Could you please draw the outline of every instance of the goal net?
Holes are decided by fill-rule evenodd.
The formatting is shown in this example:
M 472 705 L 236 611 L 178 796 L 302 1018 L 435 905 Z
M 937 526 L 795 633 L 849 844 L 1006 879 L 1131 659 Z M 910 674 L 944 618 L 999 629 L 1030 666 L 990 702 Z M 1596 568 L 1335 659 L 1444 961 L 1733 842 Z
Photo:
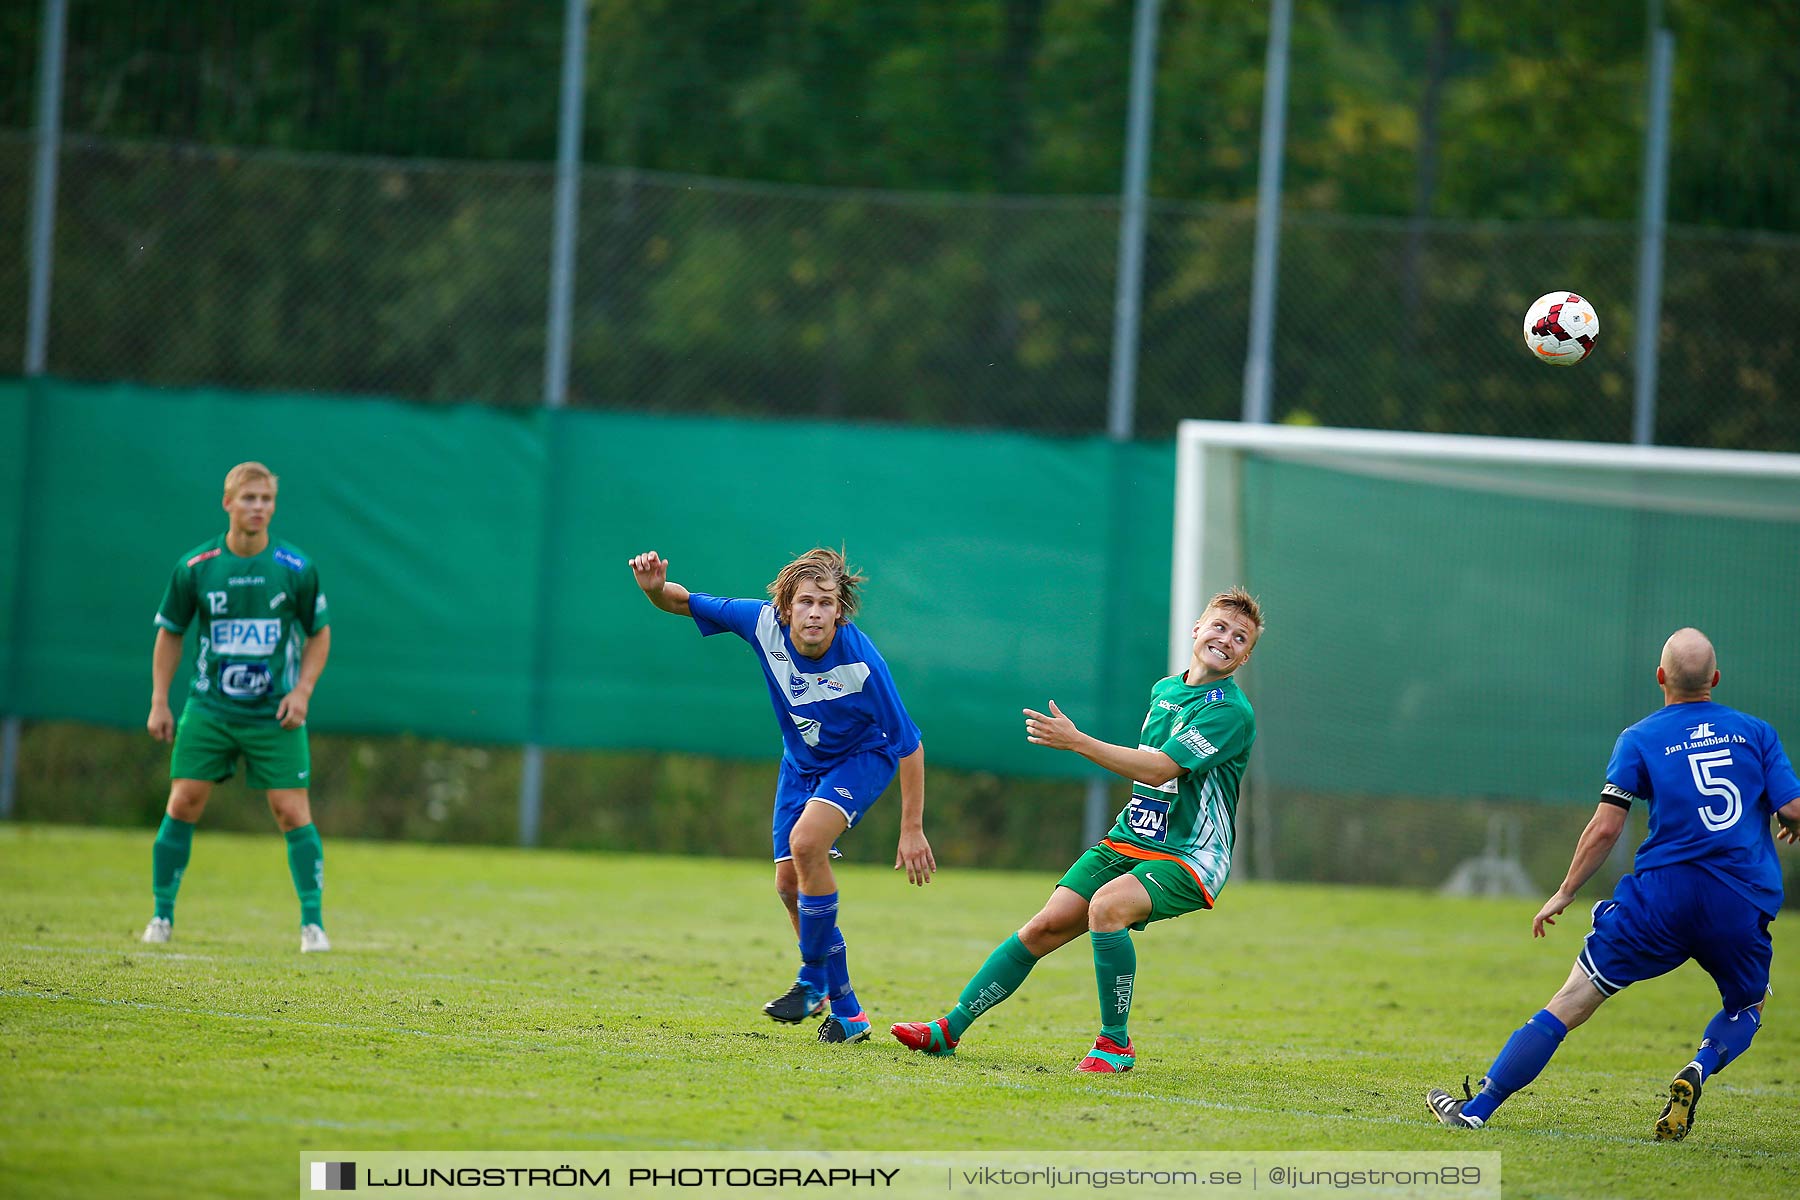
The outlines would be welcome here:
M 1690 624 L 1715 641 L 1723 677 L 1716 699 L 1762 716 L 1794 739 L 1800 730 L 1800 455 L 1720 451 L 1187 421 L 1179 427 L 1169 648 L 1173 668 L 1187 663 L 1193 622 L 1212 593 L 1239 581 L 1263 600 L 1268 635 L 1239 674 L 1258 714 L 1259 736 L 1239 825 L 1237 869 L 1250 877 L 1432 885 L 1456 879 L 1469 890 L 1554 890 L 1594 803 L 1617 732 L 1662 703 L 1653 675 L 1664 638 Z M 1636 812 L 1611 873 L 1624 870 L 1645 826 Z

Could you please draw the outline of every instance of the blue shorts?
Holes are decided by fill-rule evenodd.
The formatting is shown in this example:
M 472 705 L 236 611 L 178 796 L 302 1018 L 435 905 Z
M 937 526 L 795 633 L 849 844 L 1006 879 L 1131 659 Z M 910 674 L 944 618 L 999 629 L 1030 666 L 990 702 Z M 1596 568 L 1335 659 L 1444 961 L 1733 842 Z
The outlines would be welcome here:
M 897 771 L 897 759 L 891 754 L 880 750 L 850 756 L 821 771 L 804 771 L 784 758 L 780 767 L 774 805 L 772 832 L 774 862 L 791 860 L 790 838 L 792 830 L 810 800 L 818 799 L 838 809 L 846 819 L 848 828 L 853 828 L 889 785 Z
M 1692 958 L 1714 979 L 1727 1013 L 1737 1013 L 1764 1000 L 1769 981 L 1773 947 L 1768 927 L 1772 918 L 1703 869 L 1678 864 L 1623 877 L 1611 897 L 1594 905 L 1593 930 L 1586 938 L 1577 963 L 1602 994 L 1610 997 L 1632 983 L 1660 976 Z

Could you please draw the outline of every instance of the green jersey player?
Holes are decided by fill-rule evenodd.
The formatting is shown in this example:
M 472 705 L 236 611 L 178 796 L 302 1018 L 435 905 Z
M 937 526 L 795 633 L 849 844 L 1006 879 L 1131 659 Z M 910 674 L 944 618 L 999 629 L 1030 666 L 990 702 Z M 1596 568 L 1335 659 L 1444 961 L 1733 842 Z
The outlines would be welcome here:
M 262 463 L 246 461 L 225 476 L 223 507 L 229 517 L 228 530 L 187 552 L 177 561 L 156 617 L 152 699 L 147 729 L 155 739 L 173 742 L 170 800 L 153 847 L 154 916 L 142 935 L 145 943 L 169 942 L 177 893 L 188 862 L 194 830 L 215 784 L 230 778 L 241 755 L 248 785 L 266 790 L 269 806 L 287 841 L 289 866 L 300 903 L 301 951 L 329 950 L 321 915 L 323 851 L 308 805 L 310 758 L 305 724 L 310 698 L 329 654 L 328 604 L 309 556 L 289 544 L 272 540 L 267 529 L 275 509 L 278 480 Z M 195 628 L 197 651 L 192 688 L 178 724 L 167 698 L 191 626 Z
M 1157 682 L 1136 749 L 1104 742 L 1082 733 L 1052 700 L 1047 713 L 1024 709 L 1027 739 L 1034 744 L 1072 751 L 1133 782 L 1133 797 L 1106 836 L 1068 869 L 1042 910 L 993 952 L 965 987 L 954 1009 L 936 1021 L 895 1024 L 891 1034 L 904 1045 L 934 1055 L 950 1055 L 975 1018 L 1015 992 L 1039 959 L 1088 931 L 1095 959 L 1101 1027 L 1094 1047 L 1076 1068 L 1081 1072 L 1120 1073 L 1133 1069 L 1137 1055 L 1127 1027 L 1137 961 L 1129 930 L 1143 930 L 1149 923 L 1212 907 L 1230 872 L 1239 784 L 1255 737 L 1255 713 L 1231 676 L 1248 659 L 1264 628 L 1260 605 L 1249 593 L 1236 588 L 1214 596 L 1194 629 L 1194 645 L 1186 672 Z

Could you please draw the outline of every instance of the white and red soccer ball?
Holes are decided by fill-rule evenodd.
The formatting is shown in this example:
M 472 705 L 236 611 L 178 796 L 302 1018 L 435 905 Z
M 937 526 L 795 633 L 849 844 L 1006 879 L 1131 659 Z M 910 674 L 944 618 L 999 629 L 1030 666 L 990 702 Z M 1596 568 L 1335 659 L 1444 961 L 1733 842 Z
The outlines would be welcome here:
M 1592 303 L 1574 292 L 1556 291 L 1543 295 L 1530 306 L 1522 324 L 1526 344 L 1540 361 L 1561 366 L 1575 365 L 1585 359 L 1591 351 L 1599 331 L 1599 319 Z

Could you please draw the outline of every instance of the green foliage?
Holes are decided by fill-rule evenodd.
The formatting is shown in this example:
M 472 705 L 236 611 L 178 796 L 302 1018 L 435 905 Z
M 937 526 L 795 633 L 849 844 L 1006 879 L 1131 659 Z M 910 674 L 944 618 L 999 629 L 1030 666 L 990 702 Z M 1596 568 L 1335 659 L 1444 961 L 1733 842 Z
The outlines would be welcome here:
M 1104 426 L 1111 363 L 1116 205 L 1121 169 L 1132 6 L 1098 0 L 728 3 L 596 0 L 591 9 L 572 387 L 575 403 L 654 411 L 771 413 L 1089 433 Z M 51 371 L 71 376 L 525 404 L 540 400 L 561 6 L 217 0 L 158 6 L 76 0 L 72 5 Z M 1629 355 L 1648 37 L 1640 0 L 1604 0 L 1536 20 L 1494 0 L 1336 1 L 1298 6 L 1292 52 L 1277 360 L 1277 419 L 1353 426 L 1619 441 L 1629 435 Z M 1669 0 L 1665 16 L 1677 39 L 1659 440 L 1760 450 L 1800 448 L 1794 323 L 1800 179 L 1787 148 L 1800 132 L 1800 26 L 1790 5 Z M 1170 0 L 1160 26 L 1137 432 L 1158 438 L 1182 417 L 1238 414 L 1266 36 L 1265 7 L 1218 0 Z M 1517 317 L 1527 301 L 1552 286 L 1574 286 L 1602 301 L 1602 349 L 1579 373 L 1543 371 L 1518 349 Z M 5 14 L 0 129 L 29 126 L 36 5 Z M 0 224 L 23 226 L 29 142 L 0 139 Z M 23 311 L 0 313 L 0 354 L 22 349 Z M 1774 238 L 1709 241 L 1699 227 L 1788 231 Z M 24 294 L 23 258 L 0 257 L 0 288 Z M 287 158 L 288 150 L 394 158 Z
M 1529 938 L 1530 902 L 1450 901 L 1389 890 L 1232 885 L 1217 911 L 1157 925 L 1136 938 L 1140 970 L 1132 1026 L 1142 1057 L 1132 1076 L 1096 1081 L 1070 1072 L 1095 1027 L 1091 958 L 1080 941 L 1041 963 L 1020 993 L 982 1019 L 953 1060 L 925 1060 L 885 1038 L 887 1023 L 941 1014 L 984 955 L 1042 902 L 1053 877 L 953 870 L 914 890 L 883 866 L 840 869 L 855 980 L 879 1034 L 867 1045 L 833 1049 L 756 1011 L 791 978 L 793 939 L 763 865 L 691 859 L 470 850 L 327 840 L 326 914 L 335 947 L 329 955 L 297 955 L 293 894 L 278 839 L 201 832 L 181 894 L 173 946 L 136 943 L 148 906 L 149 835 L 11 826 L 0 831 L 8 884 L 0 898 L 0 1007 L 10 1058 L 0 1105 L 0 1162 L 11 1196 L 261 1197 L 293 1189 L 296 1153 L 312 1150 L 939 1149 L 1500 1151 L 1507 1196 L 1660 1196 L 1678 1179 L 1705 1179 L 1708 1193 L 1752 1199 L 1792 1194 L 1790 1113 L 1800 1098 L 1800 1031 L 1771 1019 L 1748 1054 L 1709 1085 L 1695 1133 L 1677 1146 L 1649 1141 L 1663 1085 L 1689 1055 L 1718 1001 L 1709 980 L 1691 965 L 1615 997 L 1478 1136 L 1458 1138 L 1428 1118 L 1422 1092 L 1481 1072 L 1505 1037 L 1563 980 L 1583 923 L 1572 917 L 1543 942 Z M 1776 997 L 1800 989 L 1800 961 L 1776 955 Z
M 672 754 L 547 752 L 540 843 L 551 848 L 736 856 L 759 861 L 770 857 L 769 817 L 777 765 Z M 327 836 L 444 843 L 516 842 L 520 755 L 517 747 L 477 746 L 406 736 L 373 738 L 313 734 L 311 795 L 316 819 Z M 21 820 L 153 829 L 168 798 L 168 748 L 137 731 L 112 730 L 69 722 L 27 722 L 21 740 L 17 814 Z M 1053 869 L 1078 842 L 1085 785 L 1077 781 L 1027 780 L 933 766 L 928 769 L 926 831 L 940 862 L 950 866 Z M 208 830 L 252 832 L 271 828 L 261 793 L 247 790 L 240 779 L 217 787 L 204 818 Z M 890 866 L 898 833 L 897 786 L 843 845 L 853 862 Z
M 1496 828 L 1503 828 L 1528 877 L 1547 895 L 1562 878 L 1588 809 L 1505 798 L 1415 797 L 1305 792 L 1270 788 L 1255 778 L 1237 829 L 1240 851 L 1236 877 L 1435 888 L 1462 862 L 1485 852 Z M 769 818 L 777 764 L 674 754 L 548 751 L 538 843 L 549 849 L 725 856 L 761 863 L 770 855 Z M 420 843 L 509 845 L 517 842 L 521 753 L 516 747 L 471 745 L 411 736 L 364 737 L 312 735 L 314 816 L 327 837 Z M 28 722 L 23 726 L 16 816 L 28 822 L 154 830 L 167 801 L 168 748 L 136 731 L 119 731 L 70 722 Z M 925 828 L 939 862 L 946 867 L 1060 872 L 1082 846 L 1086 785 L 1080 781 L 1038 780 L 929 766 Z M 897 785 L 842 844 L 848 862 L 876 868 L 890 866 L 898 835 Z M 216 788 L 203 822 L 208 831 L 264 833 L 273 827 L 261 795 L 236 780 Z M 1643 833 L 1638 823 L 1591 887 L 1611 886 Z M 1800 854 L 1782 854 L 1788 895 L 1800 899 Z M 1109 804 L 1123 804 L 1122 785 L 1109 785 Z
M 830 0 L 694 4 L 668 0 L 594 0 L 590 9 L 584 159 L 594 164 L 793 183 L 971 192 L 1112 194 L 1119 187 L 1132 6 L 1097 0 L 943 0 L 901 5 Z M 279 3 L 274 0 L 207 0 L 151 7 L 118 0 L 71 0 L 66 116 L 71 132 L 349 153 L 542 160 L 553 157 L 562 4 L 507 5 L 499 0 Z M 1494 0 L 1338 0 L 1298 6 L 1293 31 L 1288 174 L 1290 203 L 1357 214 L 1410 215 L 1437 11 L 1450 9 L 1441 99 L 1442 169 L 1433 216 L 1629 219 L 1636 211 L 1647 34 L 1642 0 L 1599 0 L 1541 19 Z M 1669 0 L 1664 18 L 1677 37 L 1672 221 L 1800 231 L 1800 193 L 1788 154 L 1800 108 L 1800 23 L 1791 7 L 1744 0 Z M 1267 9 L 1226 0 L 1172 0 L 1161 8 L 1152 191 L 1170 198 L 1239 201 L 1254 193 Z M 14 4 L 1 17 L 0 128 L 29 126 L 38 5 Z

